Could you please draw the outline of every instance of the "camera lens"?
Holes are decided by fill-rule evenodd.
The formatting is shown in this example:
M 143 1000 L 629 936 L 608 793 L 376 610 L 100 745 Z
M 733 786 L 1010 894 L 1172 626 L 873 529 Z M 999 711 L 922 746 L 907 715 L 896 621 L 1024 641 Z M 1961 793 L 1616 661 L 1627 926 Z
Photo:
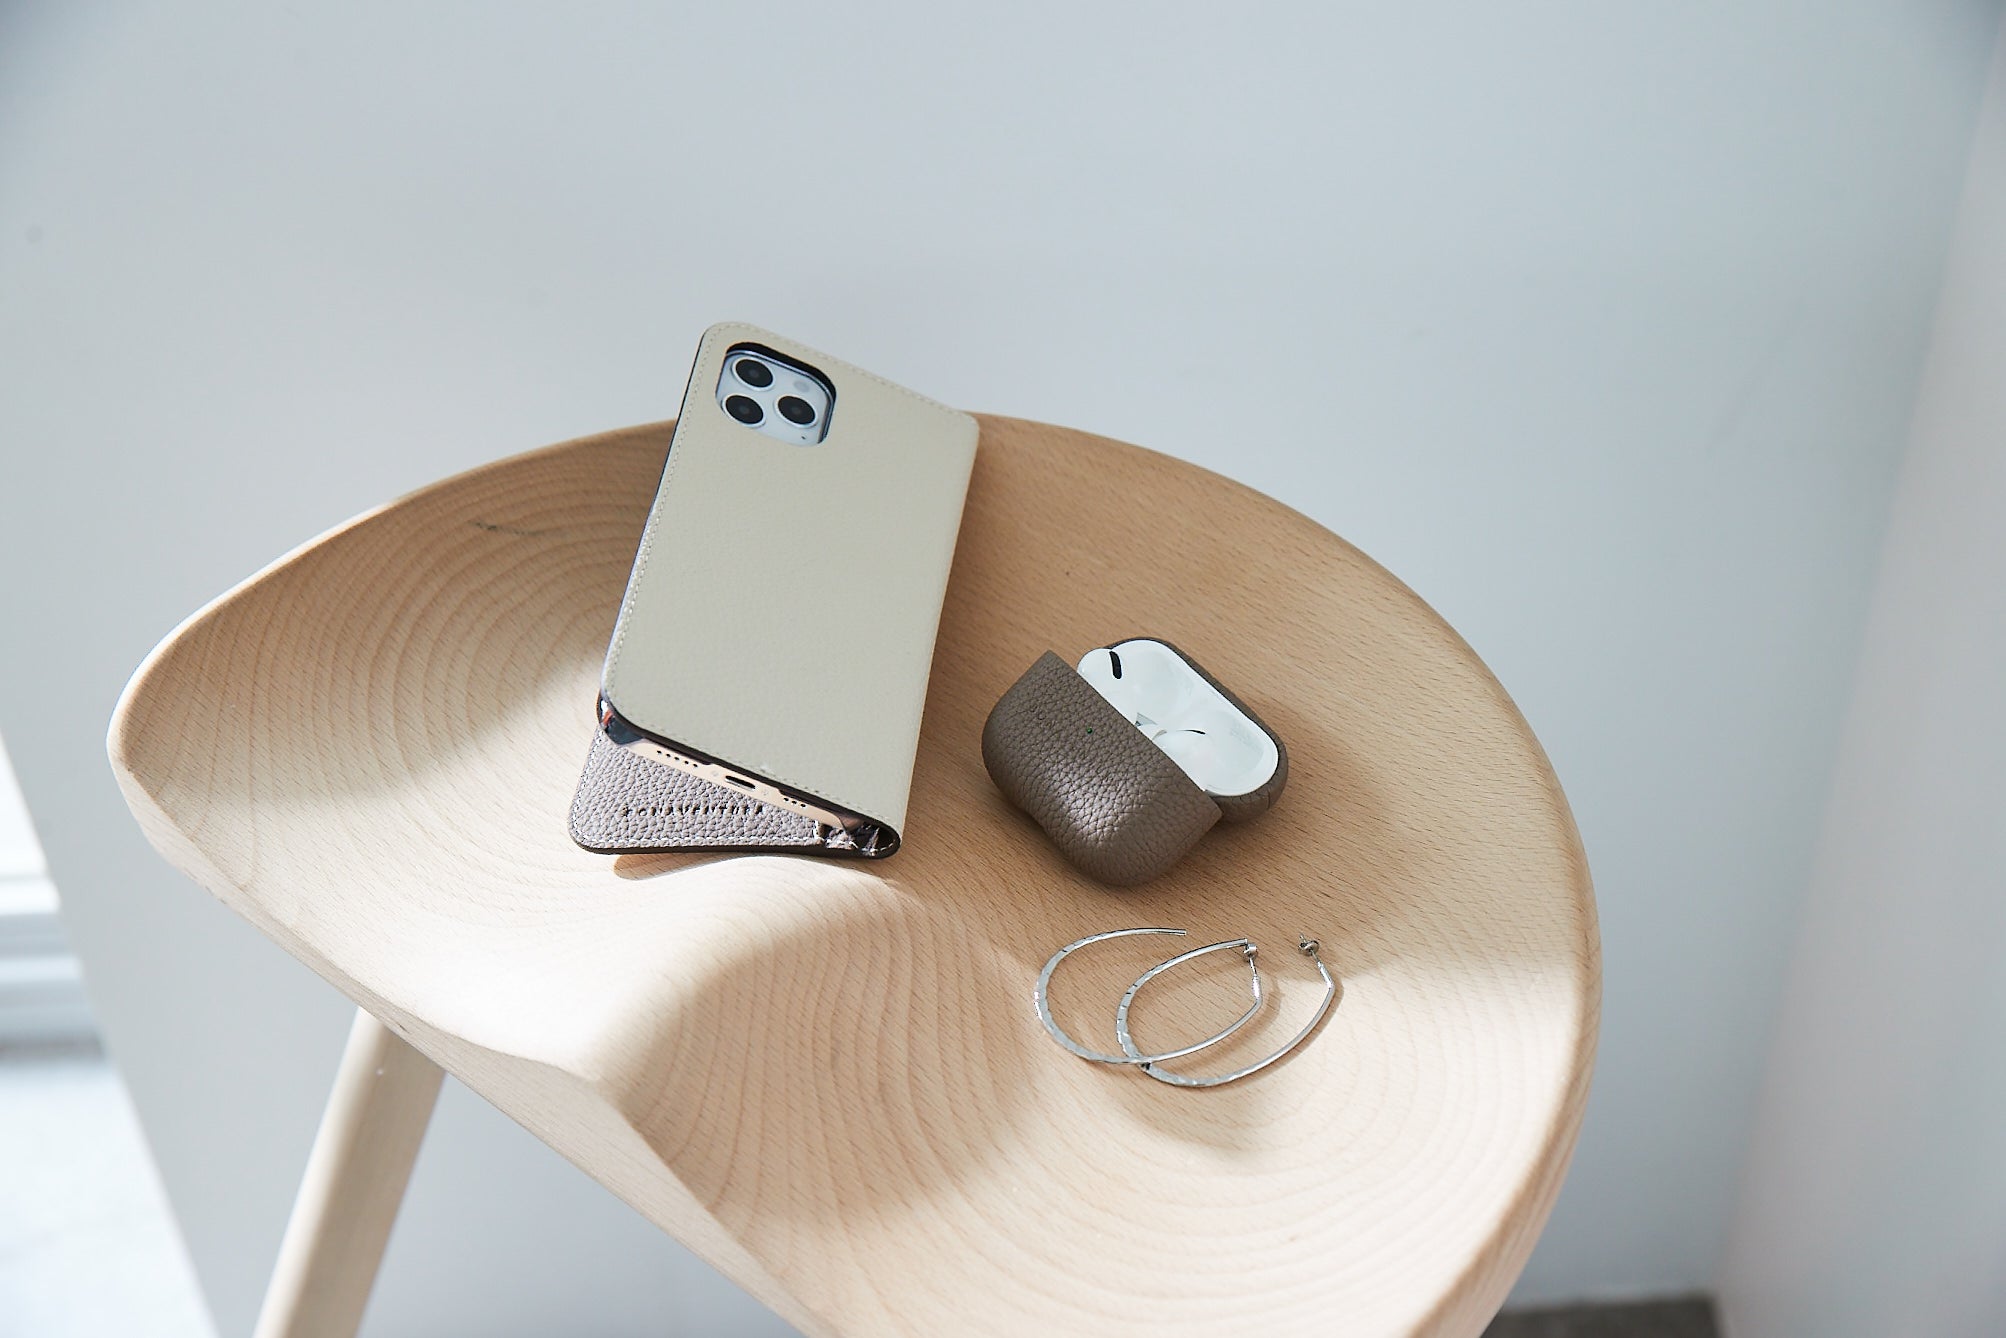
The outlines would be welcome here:
M 743 424 L 750 426 L 759 424 L 764 416 L 761 407 L 751 398 L 740 395 L 731 395 L 725 402 L 725 408 L 732 417 Z
M 746 356 L 735 363 L 734 370 L 738 378 L 746 384 L 755 388 L 764 388 L 772 385 L 773 377 L 771 369 L 763 362 Z
M 777 404 L 778 411 L 793 424 L 804 426 L 810 424 L 814 421 L 816 415 L 815 410 L 808 402 L 798 397 L 789 395 L 782 397 Z

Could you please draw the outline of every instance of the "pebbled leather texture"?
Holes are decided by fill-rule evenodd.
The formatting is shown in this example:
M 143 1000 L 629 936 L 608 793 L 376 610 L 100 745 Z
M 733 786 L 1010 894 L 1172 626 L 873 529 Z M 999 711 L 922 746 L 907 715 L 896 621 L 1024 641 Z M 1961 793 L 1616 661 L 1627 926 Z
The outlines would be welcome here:
M 982 736 L 983 761 L 1002 793 L 1036 820 L 1061 852 L 1079 869 L 1102 882 L 1120 886 L 1142 883 L 1170 869 L 1221 817 L 1220 807 L 1065 662 L 1049 650 L 1007 691 L 988 717 Z
M 579 845 L 600 853 L 653 853 L 698 849 L 785 850 L 822 848 L 816 822 L 642 757 L 613 743 L 597 728 L 570 814 L 570 834 Z
M 1277 766 L 1271 778 L 1260 787 L 1245 794 L 1233 796 L 1211 796 L 1220 809 L 1223 820 L 1233 823 L 1246 821 L 1268 810 L 1279 796 L 1286 784 L 1289 766 L 1287 749 L 1278 735 L 1241 699 L 1175 644 L 1158 637 L 1153 639 L 1171 650 L 1242 713 L 1273 742 L 1277 751 Z

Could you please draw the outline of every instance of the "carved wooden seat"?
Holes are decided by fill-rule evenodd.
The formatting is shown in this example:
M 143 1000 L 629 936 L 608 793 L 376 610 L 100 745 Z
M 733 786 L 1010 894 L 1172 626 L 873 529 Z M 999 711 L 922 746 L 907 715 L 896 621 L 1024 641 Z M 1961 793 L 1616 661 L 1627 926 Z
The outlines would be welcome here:
M 135 675 L 112 726 L 111 753 L 132 808 L 162 853 L 416 1047 L 809 1334 L 1478 1334 L 1518 1273 L 1558 1189 L 1581 1116 L 1596 1031 L 1599 956 L 1588 875 L 1565 800 L 1528 726 L 1472 651 L 1396 578 L 1302 515 L 1225 479 L 1139 448 L 1047 426 L 987 417 L 939 640 L 904 850 L 882 864 L 781 857 L 600 857 L 569 842 L 565 815 L 589 740 L 599 664 L 671 430 L 663 424 L 567 443 L 452 478 L 355 520 L 262 571 L 176 630 Z M 1084 881 L 995 793 L 978 756 L 981 722 L 1002 691 L 1047 647 L 1065 656 L 1135 633 L 1171 639 L 1246 698 L 1288 743 L 1292 779 L 1272 814 L 1210 835 L 1162 881 L 1120 892 Z M 1043 1036 L 1029 1001 L 1038 968 L 1066 940 L 1128 925 L 1181 925 L 1194 944 L 1247 934 L 1263 945 L 1278 997 L 1246 1048 L 1286 1035 L 1318 984 L 1287 948 L 1309 932 L 1343 982 L 1339 1007 L 1299 1054 L 1242 1084 L 1196 1093 L 1076 1060 Z M 274 1334 L 352 1330 L 437 1077 L 365 1019 L 263 1322 Z M 1113 997 L 1151 959 L 1115 947 L 1068 965 L 1057 998 L 1076 1034 L 1109 1036 Z M 1242 1005 L 1237 983 L 1196 967 L 1137 1020 L 1156 1039 L 1209 1033 Z M 844 598 L 804 570 L 801 599 Z

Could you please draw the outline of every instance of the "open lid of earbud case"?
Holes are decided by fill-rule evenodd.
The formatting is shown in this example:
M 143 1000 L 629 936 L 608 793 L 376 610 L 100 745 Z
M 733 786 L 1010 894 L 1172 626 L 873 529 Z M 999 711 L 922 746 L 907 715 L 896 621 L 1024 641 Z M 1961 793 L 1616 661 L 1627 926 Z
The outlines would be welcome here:
M 1275 739 L 1187 658 L 1167 643 L 1151 638 L 1137 638 L 1087 652 L 1076 668 L 1081 677 L 1118 711 L 1131 721 L 1201 789 L 1218 799 L 1253 793 L 1274 778 L 1282 757 Z

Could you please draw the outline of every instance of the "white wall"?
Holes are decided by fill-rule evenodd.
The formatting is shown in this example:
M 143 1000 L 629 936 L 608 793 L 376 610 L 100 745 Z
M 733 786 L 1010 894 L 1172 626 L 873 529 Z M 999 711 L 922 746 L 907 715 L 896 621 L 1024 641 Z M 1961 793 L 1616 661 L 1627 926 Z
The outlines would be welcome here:
M 2006 1333 L 2006 39 L 1995 60 L 1895 507 L 1844 744 L 1724 1274 L 1724 1315 L 1733 1338 L 1891 1338 L 1993 1338 Z
M 1600 886 L 1608 975 L 1602 1062 L 1575 1173 L 1524 1286 L 1536 1296 L 1704 1285 L 1718 1259 L 1796 893 L 1804 879 L 1996 7 L 1967 0 L 1721 0 L 1675 5 L 1462 3 L 818 8 L 279 5 L 160 9 L 16 3 L 0 26 L 0 710 L 115 1052 L 125 1068 L 224 1331 L 247 1326 L 345 1025 L 333 993 L 156 862 L 122 813 L 98 741 L 123 676 L 178 617 L 292 543 L 400 490 L 511 450 L 671 413 L 698 330 L 725 315 L 765 322 L 953 402 L 1075 424 L 1166 449 L 1264 487 L 1360 543 L 1430 597 L 1494 665 L 1546 742 L 1575 803 Z M 488 1109 L 449 1092 L 392 1250 L 373 1332 L 659 1331 L 760 1332 L 761 1316 Z

